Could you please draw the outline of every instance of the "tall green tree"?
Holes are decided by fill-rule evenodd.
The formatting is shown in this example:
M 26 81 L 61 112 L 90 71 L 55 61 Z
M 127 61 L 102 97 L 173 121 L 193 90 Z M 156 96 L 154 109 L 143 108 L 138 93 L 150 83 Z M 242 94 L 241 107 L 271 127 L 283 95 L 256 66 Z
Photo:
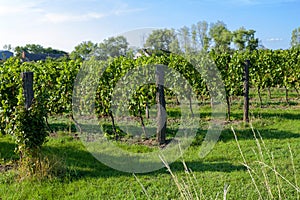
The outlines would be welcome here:
M 100 60 L 105 60 L 109 58 L 109 57 L 113 57 L 126 56 L 126 55 L 129 50 L 129 44 L 127 40 L 124 36 L 118 36 L 116 37 L 111 37 L 107 39 L 106 39 L 101 43 L 99 43 L 92 53 L 93 56 Z
M 184 53 L 187 54 L 191 53 L 191 37 L 190 28 L 186 26 L 183 27 L 178 30 L 179 31 L 179 35 L 180 39 L 179 40 L 181 44 L 181 48 Z
M 210 43 L 210 39 L 211 40 L 208 35 L 208 33 L 209 27 L 207 22 L 205 21 L 199 21 L 197 24 L 197 28 L 198 40 L 200 44 L 202 50 L 207 51 L 209 47 Z
M 230 30 L 229 31 L 225 23 L 221 21 L 217 21 L 216 23 L 211 24 L 209 32 L 210 37 L 212 38 L 213 44 L 213 49 L 217 52 L 221 53 L 230 51 L 230 46 L 232 39 L 232 34 Z
M 291 42 L 291 47 L 300 47 L 300 27 L 297 28 L 292 31 Z
M 180 48 L 180 44 L 178 39 L 177 37 L 170 43 L 169 47 L 169 51 L 176 54 L 180 54 L 182 53 Z
M 147 39 L 145 44 L 144 47 L 147 48 L 159 50 L 160 49 L 168 51 L 177 51 L 178 46 L 178 42 L 175 31 L 174 29 L 159 29 L 152 31 L 152 32 Z
M 199 44 L 197 34 L 197 27 L 194 23 L 191 27 L 191 47 L 193 52 L 197 52 L 199 49 Z
M 75 47 L 73 51 L 71 52 L 70 57 L 70 58 L 75 59 L 80 58 L 84 60 L 88 59 L 91 55 L 91 54 L 97 46 L 98 45 L 90 41 L 85 41 L 75 46 Z
M 254 38 L 256 37 L 254 36 L 256 31 L 251 29 L 249 30 L 247 30 L 243 27 L 242 27 L 237 30 L 233 32 L 233 42 L 239 50 L 246 50 L 246 49 L 251 51 L 257 49 L 258 47 L 259 42 L 258 38 Z

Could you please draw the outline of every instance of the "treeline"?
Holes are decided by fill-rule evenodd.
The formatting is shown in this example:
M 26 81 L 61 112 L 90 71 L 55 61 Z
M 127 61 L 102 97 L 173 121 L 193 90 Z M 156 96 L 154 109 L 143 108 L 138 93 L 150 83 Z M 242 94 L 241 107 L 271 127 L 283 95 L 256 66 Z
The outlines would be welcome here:
M 251 29 L 247 30 L 246 28 L 242 27 L 237 30 L 232 31 L 228 29 L 226 23 L 219 21 L 210 24 L 205 21 L 201 21 L 197 23 L 190 26 L 192 27 L 185 26 L 179 29 L 160 29 L 152 31 L 146 38 L 143 42 L 143 48 L 150 49 L 160 49 L 174 53 L 187 55 L 203 51 L 207 52 L 213 50 L 219 53 L 228 52 L 232 52 L 235 50 L 254 50 L 260 48 L 264 48 L 259 39 L 255 37 L 255 30 Z M 118 36 L 116 37 L 111 37 L 100 43 L 94 43 L 91 41 L 85 41 L 77 45 L 70 55 L 71 58 L 78 58 L 87 59 L 91 57 L 95 57 L 99 60 L 105 60 L 109 57 L 127 56 L 132 58 L 139 51 L 141 47 L 130 47 L 129 44 L 124 36 Z
M 77 45 L 70 54 L 71 59 L 80 58 L 85 60 L 94 57 L 99 60 L 105 60 L 111 57 L 125 56 L 133 58 L 142 48 L 154 50 L 158 50 L 159 49 L 181 55 L 187 56 L 201 52 L 209 52 L 213 51 L 219 54 L 222 53 L 228 53 L 232 54 L 236 51 L 250 51 L 262 49 L 267 49 L 263 44 L 261 40 L 255 36 L 256 30 L 251 29 L 247 29 L 243 26 L 236 30 L 229 30 L 224 22 L 220 21 L 209 23 L 205 21 L 199 21 L 197 23 L 177 29 L 158 29 L 153 31 L 140 42 L 144 45 L 141 47 L 130 47 L 127 39 L 123 36 L 111 37 L 106 39 L 100 43 L 95 43 L 91 41 L 85 41 Z M 294 29 L 291 34 L 291 48 L 300 48 L 300 27 Z
M 49 47 L 46 48 L 37 44 L 28 44 L 24 46 L 18 46 L 12 49 L 11 45 L 6 45 L 2 48 L 15 51 L 15 55 L 20 56 L 23 51 L 36 54 L 67 54 L 72 59 L 79 59 L 86 60 L 92 57 L 96 58 L 98 60 L 106 60 L 112 57 L 125 56 L 133 58 L 142 48 L 151 49 L 160 49 L 174 53 L 187 56 L 188 55 L 198 53 L 202 51 L 207 52 L 214 51 L 218 53 L 233 53 L 237 50 L 242 51 L 249 50 L 266 49 L 260 39 L 255 36 L 256 30 L 246 28 L 242 26 L 236 30 L 229 30 L 224 22 L 220 21 L 209 23 L 205 21 L 200 21 L 190 26 L 185 26 L 178 29 L 171 28 L 169 29 L 158 29 L 153 31 L 144 37 L 142 43 L 142 47 L 132 47 L 124 36 L 109 37 L 101 42 L 85 41 L 75 46 L 73 51 L 69 53 Z M 300 27 L 294 29 L 291 34 L 291 48 L 300 48 Z

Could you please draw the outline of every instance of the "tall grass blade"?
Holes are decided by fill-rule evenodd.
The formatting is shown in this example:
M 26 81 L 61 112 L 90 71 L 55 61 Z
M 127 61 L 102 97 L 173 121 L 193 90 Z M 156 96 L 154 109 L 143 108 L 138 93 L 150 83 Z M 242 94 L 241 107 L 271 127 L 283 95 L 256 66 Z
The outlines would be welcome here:
M 233 127 L 230 128 L 232 129 L 237 145 L 239 150 L 242 157 L 244 163 L 242 164 L 246 167 L 249 174 L 254 185 L 257 192 L 259 196 L 259 199 L 263 200 L 260 190 L 259 190 L 255 180 L 252 174 L 250 166 L 248 165 L 243 153 L 243 152 L 238 141 L 238 139 L 234 129 L 233 128 Z

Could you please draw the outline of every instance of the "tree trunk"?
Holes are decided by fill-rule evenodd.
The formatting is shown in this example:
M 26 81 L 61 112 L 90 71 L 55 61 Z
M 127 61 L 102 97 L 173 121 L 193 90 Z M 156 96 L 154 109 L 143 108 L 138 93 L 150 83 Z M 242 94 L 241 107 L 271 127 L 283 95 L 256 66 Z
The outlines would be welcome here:
M 260 90 L 260 86 L 258 86 L 257 91 L 258 91 L 258 95 L 260 104 L 261 109 L 262 107 L 262 99 Z
M 227 118 L 229 122 L 231 119 L 230 120 L 231 116 L 231 109 L 230 100 L 228 95 L 226 95 L 227 109 Z
M 298 90 L 296 86 L 294 87 L 297 94 L 297 98 L 300 98 L 299 90 Z
M 111 111 L 109 113 L 110 119 L 111 117 L 112 123 L 113 132 L 115 135 L 115 140 L 117 141 L 119 139 L 116 129 L 115 124 L 114 117 Z
M 180 105 L 180 103 L 177 96 L 176 97 L 176 105 Z
M 191 116 L 194 117 L 194 115 L 192 105 L 192 96 L 191 98 L 192 94 L 192 91 L 190 87 L 189 96 L 189 107 L 191 112 Z
M 205 99 L 204 95 L 201 95 L 201 104 L 204 105 L 205 105 Z
M 285 99 L 287 104 L 289 104 L 288 94 L 288 90 L 286 86 L 285 87 Z
M 156 87 L 157 89 L 156 96 L 157 110 L 158 108 L 157 115 L 157 129 L 156 133 L 157 137 L 157 140 L 159 144 L 165 144 L 166 142 L 166 121 L 167 117 L 166 110 L 166 103 L 164 93 L 164 71 L 163 66 L 159 65 L 157 65 L 156 70 Z
M 73 115 L 71 115 L 72 120 L 75 124 L 78 129 L 79 129 L 80 135 L 82 133 L 82 129 L 80 125 L 75 119 Z
M 45 117 L 45 122 L 47 127 L 50 132 L 50 133 L 54 133 L 53 129 L 51 128 L 49 123 L 48 120 L 48 116 Z
M 269 86 L 268 89 L 268 96 L 270 100 L 272 98 L 271 94 L 271 90 Z
M 139 116 L 142 128 L 143 132 L 143 133 L 145 136 L 146 137 L 147 137 L 145 127 L 143 118 L 141 110 L 140 106 L 138 112 L 139 110 Z

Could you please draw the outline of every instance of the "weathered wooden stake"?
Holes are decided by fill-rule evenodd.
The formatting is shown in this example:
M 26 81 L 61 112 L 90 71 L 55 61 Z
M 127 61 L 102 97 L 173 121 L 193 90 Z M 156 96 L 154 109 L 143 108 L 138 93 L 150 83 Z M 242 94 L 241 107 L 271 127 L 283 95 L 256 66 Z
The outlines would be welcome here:
M 150 103 L 146 102 L 146 107 L 145 114 L 147 119 L 151 118 L 150 117 L 149 108 L 149 104 Z
M 156 131 L 157 136 L 157 140 L 159 143 L 160 144 L 165 144 L 166 142 L 166 121 L 167 117 L 166 110 L 166 104 L 164 92 L 164 70 L 163 66 L 159 65 L 157 65 L 156 68 L 156 85 L 157 89 L 156 96 L 157 110 L 158 108 L 157 115 L 157 133 Z
M 23 82 L 23 93 L 25 100 L 25 107 L 27 110 L 31 107 L 33 100 L 34 96 L 33 85 L 33 72 L 24 72 L 20 74 Z
M 244 70 L 244 77 L 245 75 L 244 84 L 244 112 L 243 119 L 245 122 L 249 122 L 249 71 L 250 61 L 248 60 L 245 61 Z

